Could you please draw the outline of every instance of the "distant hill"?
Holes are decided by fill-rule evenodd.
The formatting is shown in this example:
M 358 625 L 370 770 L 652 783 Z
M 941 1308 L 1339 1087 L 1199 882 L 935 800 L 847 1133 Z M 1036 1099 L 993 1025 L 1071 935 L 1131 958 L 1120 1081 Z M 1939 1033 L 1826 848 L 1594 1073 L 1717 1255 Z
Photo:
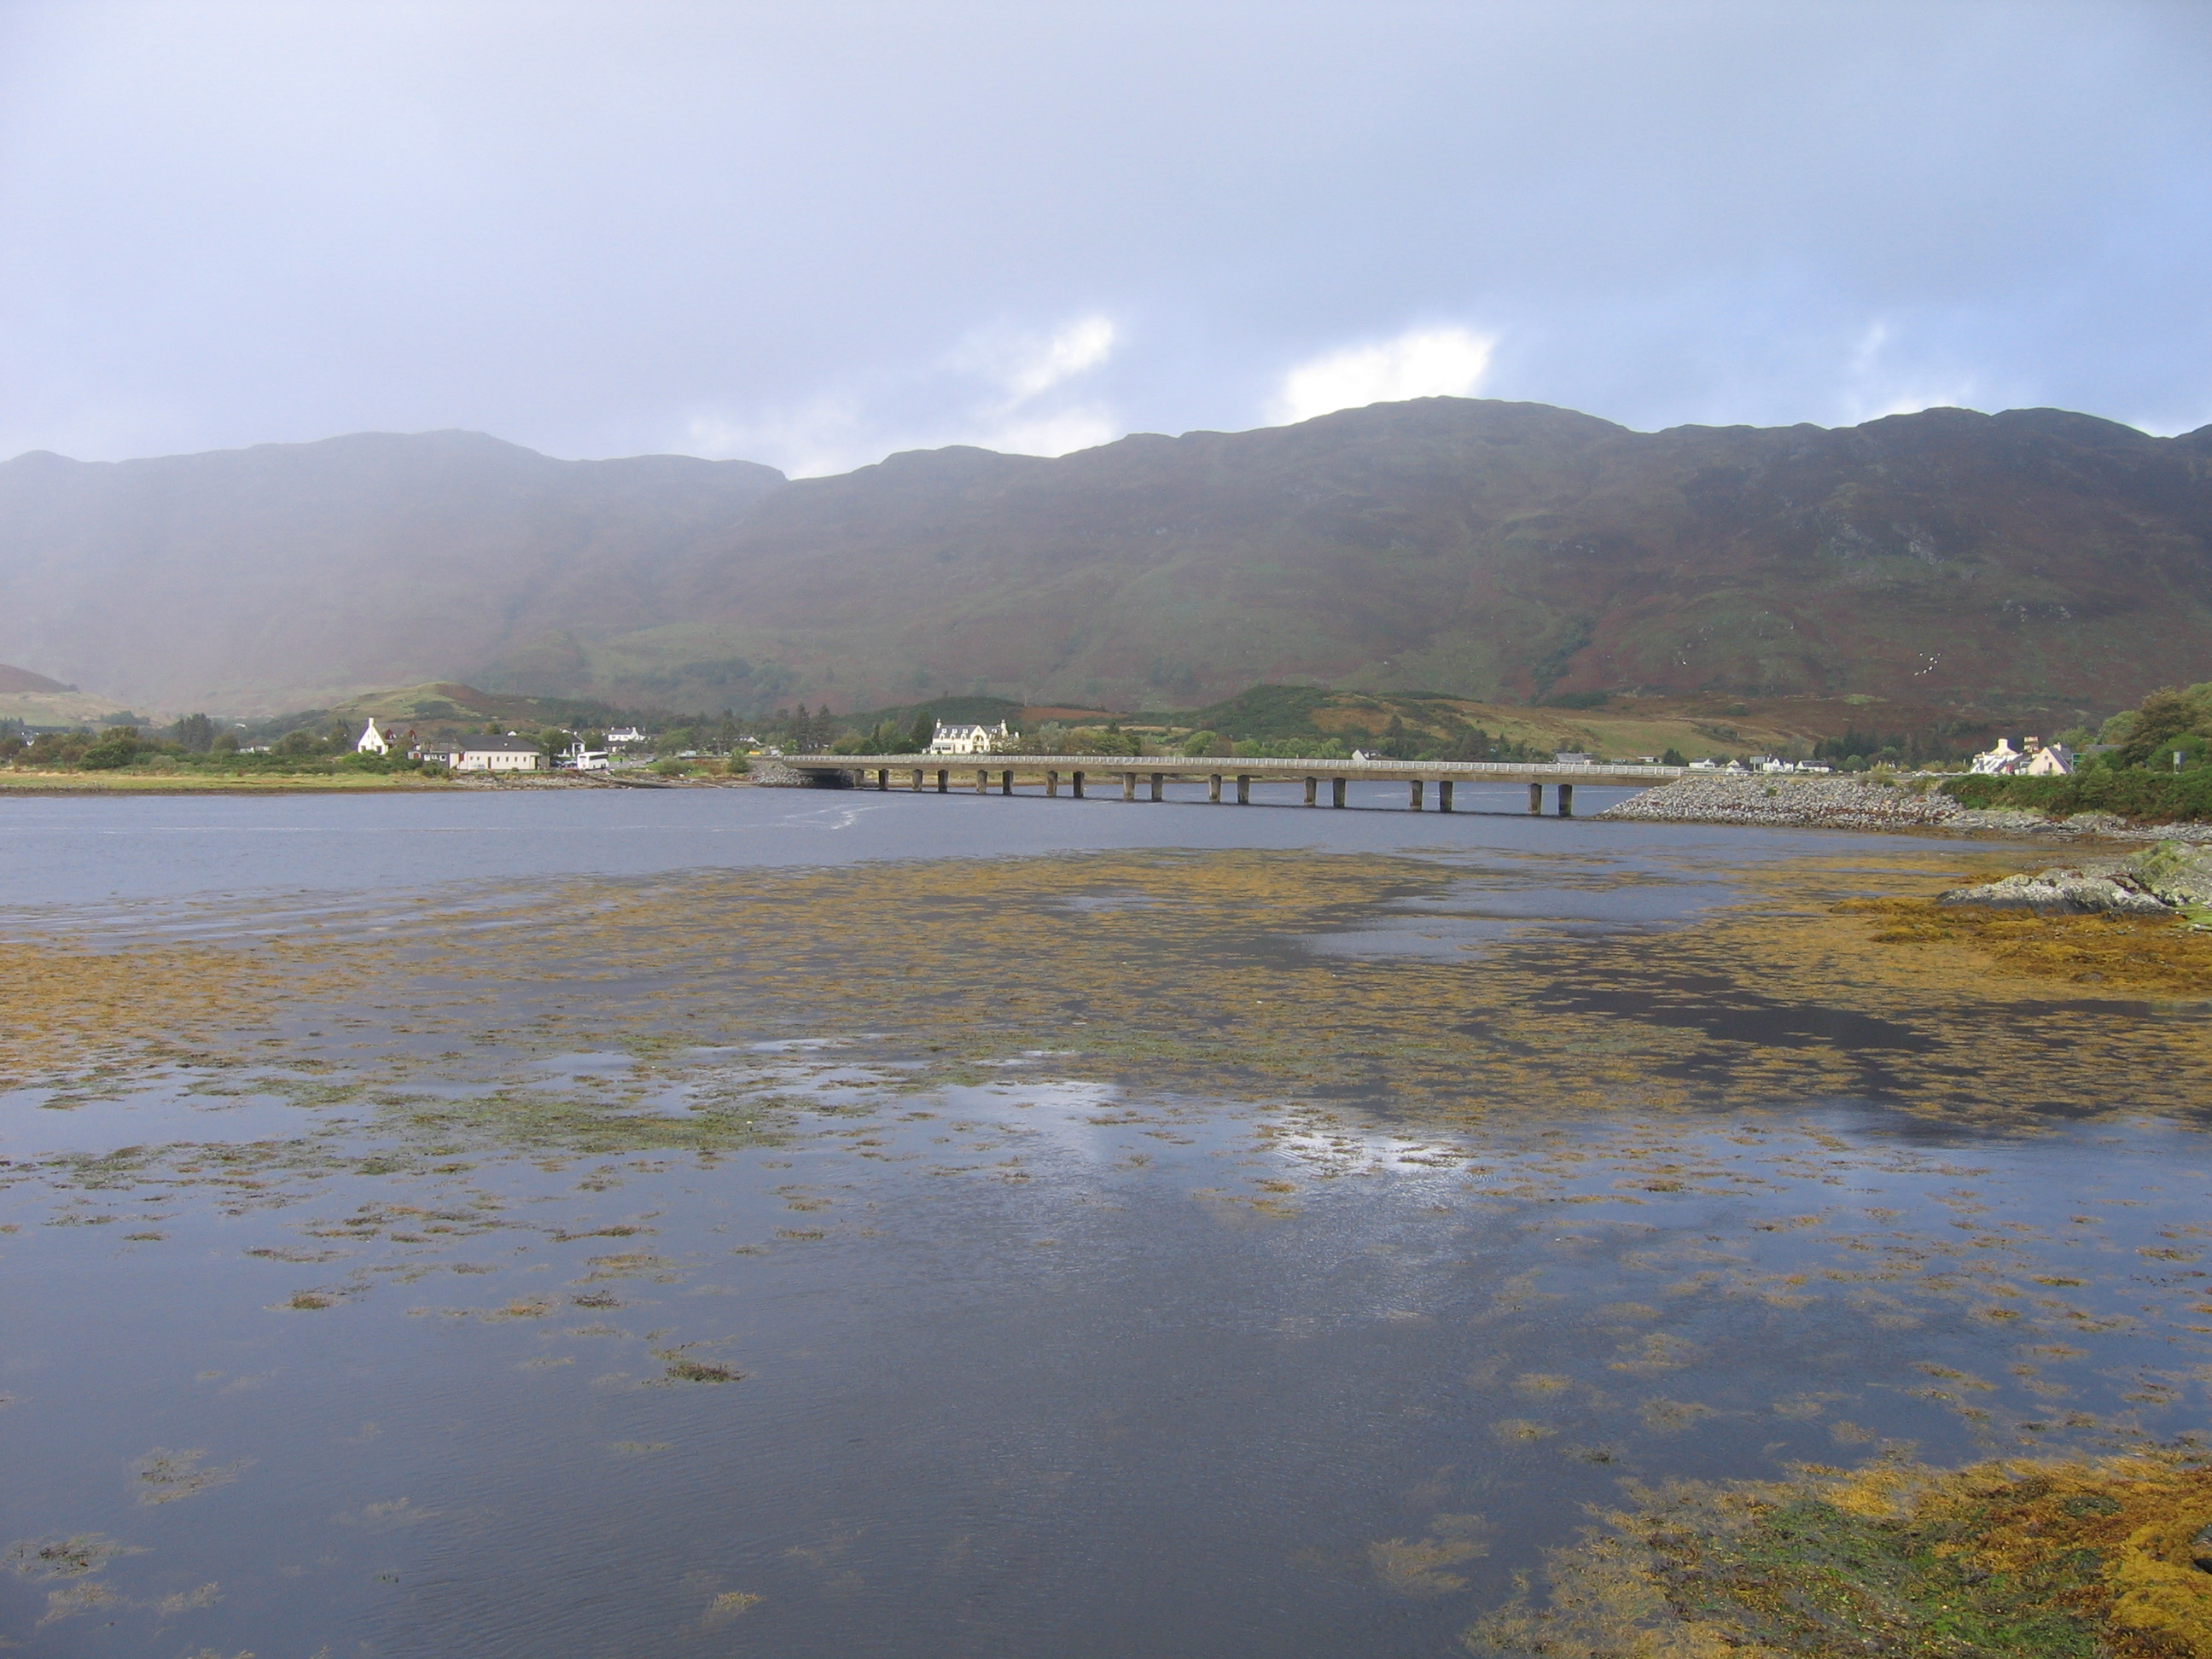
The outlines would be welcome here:
M 516 694 L 749 712 L 801 701 L 853 710 L 961 695 L 1080 707 L 1197 708 L 1266 681 L 1434 692 L 1512 706 L 1605 693 L 1760 699 L 1872 697 L 1931 708 L 2052 712 L 2039 726 L 2212 673 L 2212 428 L 2170 440 L 2064 410 L 1929 410 L 1846 428 L 1680 428 L 1649 434 L 1546 405 L 1424 398 L 1244 434 L 1142 434 L 1053 461 L 961 448 L 904 454 L 838 477 L 789 482 L 766 467 L 670 457 L 562 463 L 474 434 L 379 435 L 113 465 L 32 454 L 0 465 L 0 649 L 153 706 L 251 712 L 332 704 L 368 687 L 450 678 Z
M 76 692 L 77 688 L 32 672 L 4 664 L 0 664 L 0 695 L 18 694 L 68 694 Z
M 0 663 L 0 721 L 18 721 L 31 728 L 66 727 L 94 724 L 113 715 L 131 716 L 131 712 L 120 700 L 98 694 L 86 694 L 76 687 L 26 669 Z

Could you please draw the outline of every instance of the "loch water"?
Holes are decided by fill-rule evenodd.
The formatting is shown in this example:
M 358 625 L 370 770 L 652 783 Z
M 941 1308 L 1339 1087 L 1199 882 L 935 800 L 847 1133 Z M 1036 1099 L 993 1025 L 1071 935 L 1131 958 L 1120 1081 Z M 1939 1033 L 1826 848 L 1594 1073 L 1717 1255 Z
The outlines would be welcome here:
M 0 1639 L 50 1655 L 1047 1656 L 1443 1655 L 1635 1481 L 1779 1480 L 1796 1468 L 2114 1449 L 2207 1427 L 2203 1009 L 1900 967 L 1893 984 L 1772 941 L 1820 938 L 1840 896 L 1919 892 L 2018 850 L 1985 843 L 1651 824 L 1525 816 L 1517 789 L 1417 816 L 1378 786 L 1343 812 L 1267 799 L 1253 807 L 753 789 L 0 802 L 0 942 L 14 967 L 0 1097 Z

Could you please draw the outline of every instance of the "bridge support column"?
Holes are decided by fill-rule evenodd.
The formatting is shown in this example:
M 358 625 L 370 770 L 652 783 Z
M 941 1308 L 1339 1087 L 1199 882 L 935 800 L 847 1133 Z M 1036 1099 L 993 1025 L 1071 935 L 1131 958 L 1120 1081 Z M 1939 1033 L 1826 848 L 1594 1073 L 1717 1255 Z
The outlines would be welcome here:
M 1309 808 L 1316 805 L 1318 779 L 1310 775 L 1304 780 L 1304 805 Z
M 1241 775 L 1237 777 L 1237 802 L 1240 805 L 1249 805 L 1251 778 L 1248 775 Z
M 1342 776 L 1331 779 L 1332 791 L 1332 808 L 1342 808 L 1346 805 L 1346 781 Z
M 1152 802 L 1161 802 L 1164 799 L 1164 775 L 1156 771 L 1151 775 L 1150 786 L 1150 797 Z
M 949 792 L 949 769 L 940 769 L 936 771 L 936 792 L 942 794 Z
M 1437 809 L 1440 812 L 1449 813 L 1454 811 L 1454 781 L 1450 780 L 1442 780 L 1437 784 Z
M 1543 785 L 1540 782 L 1533 782 L 1528 785 L 1528 811 L 1530 815 L 1541 815 L 1543 802 Z
M 914 793 L 921 793 L 924 787 L 925 771 L 921 769 L 915 769 L 912 773 L 911 788 Z
M 1055 770 L 1048 770 L 1045 775 L 1046 783 L 1046 793 L 1048 797 L 1057 797 L 1059 791 L 1060 774 Z
M 1003 796 L 1012 796 L 1014 793 L 1014 772 L 1010 769 L 1004 769 L 1000 775 L 1000 789 Z
M 1209 775 L 1209 803 L 1213 804 L 1220 804 L 1222 798 L 1222 789 L 1223 779 L 1222 775 Z
M 1079 769 L 1071 773 L 1071 793 L 1076 799 L 1085 799 L 1085 774 Z
M 988 769 L 979 769 L 976 773 L 975 789 L 977 793 L 988 793 L 989 780 L 989 774 Z
M 1557 787 L 1558 800 L 1557 815 L 1562 817 L 1570 817 L 1573 816 L 1573 787 L 1571 783 L 1562 782 Z
M 1408 810 L 1419 812 L 1424 807 L 1425 788 L 1424 780 L 1414 779 L 1408 781 L 1409 795 Z
M 1122 776 L 1122 798 L 1125 802 L 1133 802 L 1137 798 L 1137 775 L 1133 773 L 1124 773 Z
M 879 792 L 887 792 L 889 785 L 890 769 L 877 769 L 877 786 Z

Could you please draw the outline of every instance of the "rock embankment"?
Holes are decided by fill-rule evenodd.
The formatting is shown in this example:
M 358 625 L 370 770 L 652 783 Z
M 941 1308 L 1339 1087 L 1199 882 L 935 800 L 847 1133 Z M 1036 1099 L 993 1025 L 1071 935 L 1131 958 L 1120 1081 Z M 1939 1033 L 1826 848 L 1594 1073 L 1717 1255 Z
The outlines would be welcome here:
M 1667 786 L 1643 791 L 1607 809 L 1598 817 L 1668 822 L 1697 822 L 1789 827 L 1890 830 L 1953 826 L 1966 813 L 1956 801 L 1930 787 L 1875 783 L 1858 776 L 1772 776 L 1692 773 Z
M 2202 923 L 2212 914 L 2212 849 L 2166 841 L 2125 860 L 2110 860 L 2010 876 L 1991 883 L 1947 890 L 1938 896 L 1938 903 L 2030 910 L 2041 914 L 2093 914 L 2186 916 Z
M 1640 792 L 1596 815 L 1604 818 L 1861 830 L 1929 830 L 2055 839 L 2087 838 L 2212 843 L 2212 824 L 2136 825 L 2109 814 L 2083 813 L 2059 821 L 2030 810 L 1970 810 L 1939 791 L 1936 779 L 1908 777 L 1884 782 L 1866 775 L 1797 776 L 1692 773 L 1667 786 Z

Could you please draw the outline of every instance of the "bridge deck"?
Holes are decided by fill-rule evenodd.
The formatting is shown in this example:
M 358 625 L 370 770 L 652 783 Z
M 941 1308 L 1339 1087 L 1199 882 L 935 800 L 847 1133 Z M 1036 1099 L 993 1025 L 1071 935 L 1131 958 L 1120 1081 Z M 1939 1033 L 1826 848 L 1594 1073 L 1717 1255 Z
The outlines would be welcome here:
M 1685 775 L 1682 767 L 1624 763 L 1544 763 L 1378 760 L 1025 755 L 835 755 L 817 753 L 783 757 L 781 763 L 797 771 L 905 774 L 946 770 L 955 775 L 1008 771 L 1032 776 L 1047 772 L 1118 778 L 1125 775 L 1171 778 L 1242 777 L 1255 781 L 1292 781 L 1310 777 L 1391 781 L 1589 783 L 1634 787 L 1666 784 Z
M 1224 781 L 1234 779 L 1237 804 L 1250 804 L 1253 783 L 1304 781 L 1305 805 L 1318 806 L 1320 784 L 1328 782 L 1332 808 L 1347 805 L 1346 787 L 1351 781 L 1399 781 L 1407 786 L 1409 810 L 1423 811 L 1427 790 L 1434 785 L 1437 811 L 1452 812 L 1458 783 L 1526 783 L 1530 814 L 1542 811 L 1544 787 L 1553 787 L 1559 816 L 1571 817 L 1573 786 L 1589 783 L 1639 789 L 1674 781 L 1686 769 L 1642 764 L 1445 762 L 1071 756 L 838 755 L 805 754 L 782 757 L 782 763 L 826 787 L 873 787 L 888 792 L 896 775 L 903 788 L 951 793 L 955 777 L 975 792 L 1014 794 L 1018 780 L 1040 782 L 1047 796 L 1057 796 L 1064 781 L 1073 797 L 1084 798 L 1089 782 L 1118 781 L 1123 800 L 1138 800 L 1139 780 L 1146 781 L 1151 800 L 1159 801 L 1169 780 L 1205 779 L 1211 802 L 1221 802 Z

